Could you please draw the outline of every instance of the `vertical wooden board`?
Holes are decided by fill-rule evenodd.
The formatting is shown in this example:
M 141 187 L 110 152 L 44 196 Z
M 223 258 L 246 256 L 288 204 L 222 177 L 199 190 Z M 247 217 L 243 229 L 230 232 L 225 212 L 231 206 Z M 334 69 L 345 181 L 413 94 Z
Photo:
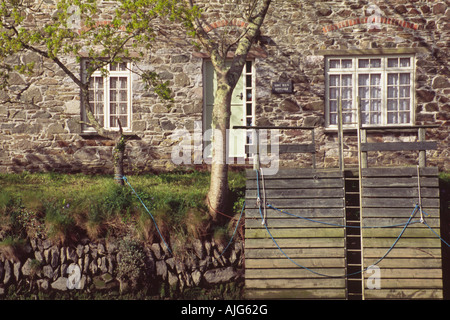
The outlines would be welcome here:
M 441 243 L 438 237 L 423 224 L 415 224 L 407 227 L 403 234 L 401 228 L 379 228 L 363 230 L 363 259 L 365 267 L 377 261 L 381 278 L 379 290 L 369 290 L 366 285 L 373 279 L 365 272 L 364 277 L 366 288 L 364 295 L 366 299 L 442 299 Z M 381 226 L 390 220 L 397 221 L 409 218 L 415 205 L 419 202 L 420 194 L 424 212 L 428 211 L 433 213 L 430 223 L 435 231 L 439 234 L 439 196 L 437 170 L 433 168 L 420 169 L 420 181 L 417 176 L 417 168 L 378 168 L 363 170 L 362 186 L 363 190 L 362 197 L 362 222 L 364 226 Z M 413 220 L 417 221 L 420 217 L 420 212 L 416 212 Z
M 345 275 L 344 228 L 329 225 L 333 223 L 342 225 L 344 221 L 343 200 L 343 181 L 341 172 L 306 170 L 299 170 L 281 170 L 277 176 L 264 177 L 264 193 L 266 201 L 280 210 L 267 208 L 267 229 L 261 223 L 261 216 L 256 201 L 257 194 L 256 172 L 248 172 L 246 200 L 250 205 L 246 210 L 246 218 L 252 219 L 246 225 L 245 233 L 246 277 L 246 297 L 252 299 L 345 299 L 345 281 L 334 277 Z M 262 179 L 259 186 L 259 196 L 263 196 Z M 317 221 L 305 220 L 306 216 Z

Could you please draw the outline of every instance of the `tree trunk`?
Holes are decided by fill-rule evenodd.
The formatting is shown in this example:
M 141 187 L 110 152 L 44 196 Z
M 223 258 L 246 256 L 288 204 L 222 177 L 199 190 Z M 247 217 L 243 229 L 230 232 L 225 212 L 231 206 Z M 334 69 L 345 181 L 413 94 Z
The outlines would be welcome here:
M 124 156 L 126 144 L 126 140 L 125 135 L 121 134 L 117 141 L 115 146 L 113 150 L 113 157 L 114 175 L 115 181 L 120 185 L 124 185 L 124 179 L 123 181 L 124 173 Z
M 212 128 L 214 131 L 213 135 L 211 173 L 210 188 L 208 194 L 210 213 L 215 220 L 218 212 L 223 212 L 226 208 L 229 189 L 228 184 L 227 145 L 227 129 L 229 129 L 229 124 L 231 112 L 231 100 L 233 88 L 227 84 L 225 75 L 218 75 L 216 92 L 212 118 Z

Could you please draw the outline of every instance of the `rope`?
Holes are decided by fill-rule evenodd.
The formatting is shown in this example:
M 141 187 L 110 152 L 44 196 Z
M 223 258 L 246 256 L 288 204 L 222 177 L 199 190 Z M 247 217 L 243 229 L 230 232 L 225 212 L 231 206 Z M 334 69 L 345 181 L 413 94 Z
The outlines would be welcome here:
M 236 233 L 242 217 L 245 207 L 245 201 L 241 210 L 240 216 L 237 223 L 232 236 L 229 242 L 220 255 L 218 259 L 220 259 L 222 256 L 226 251 L 230 245 L 233 240 L 234 237 Z
M 382 228 L 387 228 L 402 227 L 406 225 L 407 224 L 412 225 L 410 224 L 421 223 L 419 220 L 398 224 L 382 226 L 353 226 L 337 224 L 320 221 L 305 217 L 293 214 L 277 208 L 270 204 L 267 204 L 267 207 L 280 212 L 287 215 L 312 222 L 317 223 L 328 225 L 336 227 L 340 227 L 351 228 L 361 229 Z
M 156 221 L 151 213 L 141 198 L 135 190 L 131 185 L 128 180 L 127 177 L 123 176 L 122 178 L 128 185 L 141 203 L 147 212 L 150 216 L 154 223 L 157 231 L 161 239 L 164 243 L 171 255 L 173 255 L 173 254 L 161 233 L 159 229 Z

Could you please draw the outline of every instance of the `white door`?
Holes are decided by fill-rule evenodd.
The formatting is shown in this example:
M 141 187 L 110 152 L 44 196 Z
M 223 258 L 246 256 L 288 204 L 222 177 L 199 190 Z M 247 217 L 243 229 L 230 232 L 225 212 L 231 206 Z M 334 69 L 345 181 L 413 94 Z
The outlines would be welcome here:
M 247 106 L 248 102 L 252 103 L 252 83 L 246 84 L 250 78 L 248 76 L 248 72 L 251 72 L 251 64 L 247 64 L 232 94 L 231 108 L 230 127 L 228 137 L 228 157 L 236 157 L 241 158 L 245 157 L 246 130 L 240 129 L 231 129 L 235 126 L 245 126 L 249 118 L 253 119 L 253 105 Z M 210 61 L 205 61 L 204 66 L 204 120 L 203 122 L 204 132 L 207 132 L 212 126 L 212 112 L 214 103 L 214 99 L 217 83 L 213 65 Z M 205 146 L 205 157 L 211 157 L 211 137 L 206 137 Z

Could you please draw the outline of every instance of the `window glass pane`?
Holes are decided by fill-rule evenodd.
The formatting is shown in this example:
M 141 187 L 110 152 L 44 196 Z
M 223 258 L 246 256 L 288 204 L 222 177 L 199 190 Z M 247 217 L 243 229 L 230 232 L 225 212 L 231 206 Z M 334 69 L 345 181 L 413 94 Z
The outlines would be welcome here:
M 406 111 L 410 109 L 409 107 L 410 103 L 409 104 L 409 99 L 400 99 L 399 102 L 399 110 L 402 111 Z
M 380 99 L 381 97 L 381 87 L 372 87 L 371 90 L 371 98 L 374 99 Z
M 332 100 L 332 102 L 331 100 L 329 104 L 330 106 L 330 111 L 333 112 L 337 112 L 338 108 L 338 101 L 336 100 Z
M 330 75 L 330 86 L 334 87 L 339 86 L 340 82 L 340 78 L 339 75 Z
M 400 67 L 410 67 L 410 58 L 400 58 Z
M 398 88 L 396 87 L 388 87 L 388 98 L 394 98 L 398 97 Z
M 409 87 L 404 86 L 400 86 L 402 87 L 399 87 L 399 96 L 402 97 L 409 97 L 410 95 L 410 87 L 408 86 Z
M 339 95 L 339 89 L 337 88 L 330 88 L 329 91 L 329 98 L 332 99 L 337 99 Z
M 347 87 L 351 87 L 352 85 L 352 75 L 343 75 L 342 78 L 342 86 Z
M 127 114 L 127 104 L 125 103 L 120 103 L 120 114 L 125 115 L 123 114 Z
M 352 97 L 352 89 L 350 88 L 343 88 L 342 91 L 342 99 L 351 99 Z
M 247 61 L 246 64 L 246 73 L 251 73 L 252 71 L 252 61 Z
M 360 87 L 359 90 L 359 96 L 361 99 L 365 99 L 370 97 L 369 92 L 370 92 L 370 88 L 368 87 Z
M 377 86 L 381 85 L 381 74 L 373 74 L 371 75 L 371 79 L 370 81 L 372 86 Z
M 397 110 L 397 100 L 390 100 L 390 98 L 387 102 L 387 109 L 388 111 Z
M 371 59 L 370 62 L 370 67 L 373 68 L 380 68 L 381 66 L 381 59 Z
M 120 93 L 120 101 L 127 101 L 127 91 L 121 90 Z
M 397 85 L 398 83 L 398 74 L 388 74 L 388 85 Z
M 113 89 L 117 88 L 118 86 L 117 87 L 118 82 L 118 78 L 116 77 L 111 77 L 110 80 L 110 88 Z
M 358 67 L 361 68 L 369 68 L 370 64 L 369 59 L 358 59 Z
M 346 59 L 342 60 L 342 68 L 352 68 L 352 60 L 350 59 Z
M 402 123 L 409 123 L 410 121 L 410 113 L 408 112 L 400 112 L 399 115 L 399 122 Z
M 398 67 L 398 58 L 388 58 L 388 67 Z
M 120 79 L 119 77 L 120 87 L 120 88 L 125 89 L 127 88 L 127 78 L 125 77 L 121 77 Z
M 360 86 L 368 86 L 370 82 L 369 81 L 370 78 L 368 74 L 360 74 L 359 77 L 358 82 Z
M 329 60 L 329 67 L 332 68 L 340 68 L 340 60 L 336 59 L 331 59 L 333 60 Z
M 401 73 L 403 74 L 400 74 L 400 84 L 408 84 L 409 86 L 410 82 L 410 75 L 409 73 L 405 74 Z
M 388 113 L 388 122 L 389 124 L 393 124 L 398 123 L 398 120 L 397 113 Z
M 115 102 L 117 101 L 117 94 L 116 96 L 117 91 L 115 90 L 110 90 L 110 101 Z
M 117 114 L 117 104 L 115 103 L 110 103 L 110 113 L 114 115 Z

